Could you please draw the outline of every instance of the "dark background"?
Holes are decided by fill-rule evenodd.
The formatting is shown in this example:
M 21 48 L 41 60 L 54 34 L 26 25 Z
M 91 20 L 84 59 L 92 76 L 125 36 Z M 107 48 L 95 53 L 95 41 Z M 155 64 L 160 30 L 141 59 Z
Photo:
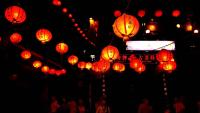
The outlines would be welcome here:
M 177 22 L 184 24 L 189 18 L 198 30 L 199 29 L 200 19 L 199 7 L 195 1 L 179 0 L 111 0 L 107 1 L 99 0 L 92 1 L 84 0 L 63 0 L 60 7 L 52 5 L 52 0 L 0 0 L 0 35 L 3 39 L 0 43 L 0 73 L 1 101 L 4 109 L 8 111 L 31 112 L 44 112 L 49 103 L 49 97 L 55 95 L 59 98 L 62 96 L 67 96 L 67 99 L 76 98 L 74 99 L 83 98 L 89 108 L 89 85 L 92 85 L 92 104 L 94 108 L 94 102 L 101 96 L 101 79 L 97 78 L 94 72 L 85 70 L 81 71 L 76 66 L 72 66 L 67 63 L 67 57 L 72 54 L 76 54 L 80 60 L 91 61 L 90 55 L 95 53 L 97 61 L 103 47 L 109 44 L 117 46 L 121 54 L 127 54 L 134 53 L 134 51 L 126 51 L 124 42 L 113 34 L 112 25 L 115 19 L 113 12 L 117 9 L 136 16 L 141 21 L 148 22 L 152 17 L 159 24 L 159 31 L 152 35 L 148 35 L 144 34 L 144 28 L 141 27 L 139 33 L 130 40 L 174 40 L 176 45 L 176 49 L 173 53 L 177 64 L 177 69 L 172 73 L 167 75 L 169 97 L 170 103 L 176 97 L 185 96 L 189 111 L 194 107 L 196 101 L 200 96 L 199 90 L 200 82 L 199 75 L 200 53 L 199 48 L 200 40 L 199 34 L 194 34 L 183 29 L 176 29 L 175 25 Z M 126 111 L 131 113 L 136 111 L 138 103 L 144 98 L 149 98 L 156 111 L 160 112 L 165 103 L 163 92 L 162 73 L 157 72 L 155 64 L 148 64 L 145 73 L 139 74 L 128 68 L 129 64 L 126 64 L 126 71 L 122 73 L 117 73 L 111 70 L 106 73 L 107 98 L 113 112 Z M 46 75 L 35 69 L 31 65 L 31 61 L 40 57 L 34 55 L 31 60 L 27 61 L 21 60 L 20 55 L 21 49 L 17 46 L 12 45 L 9 41 L 9 35 L 15 31 L 21 32 L 23 39 L 20 46 L 31 50 L 42 56 L 44 62 L 56 68 L 63 68 L 67 69 L 67 74 L 63 76 L 59 77 L 51 75 Z M 15 25 L 7 21 L 4 17 L 4 10 L 11 5 L 18 5 L 22 7 L 26 10 L 27 18 L 24 23 Z M 48 28 L 52 32 L 53 38 L 50 42 L 44 45 L 39 42 L 35 36 L 35 32 L 42 27 Z M 88 37 L 90 41 L 94 42 L 96 46 L 92 45 L 79 34 L 70 19 L 62 11 L 62 7 L 67 7 L 72 14 L 76 21 L 84 31 Z M 88 31 L 89 27 L 88 19 L 91 17 L 99 21 L 99 26 L 98 37 Z M 61 41 L 66 42 L 69 46 L 69 51 L 64 55 L 58 54 L 55 50 L 55 44 Z M 176 8 L 181 9 L 181 16 L 177 18 L 171 17 L 171 11 Z M 137 16 L 137 11 L 144 8 L 147 11 L 145 17 L 141 18 Z M 162 9 L 163 13 L 163 17 L 154 17 L 153 13 L 157 9 Z M 47 62 L 50 60 L 55 63 Z M 145 52 L 139 52 L 141 55 Z

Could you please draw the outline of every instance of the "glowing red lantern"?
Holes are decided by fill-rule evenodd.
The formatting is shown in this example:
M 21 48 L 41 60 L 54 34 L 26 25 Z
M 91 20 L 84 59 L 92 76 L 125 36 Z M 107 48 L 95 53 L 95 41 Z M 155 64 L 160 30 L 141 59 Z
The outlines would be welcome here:
M 33 67 L 38 68 L 40 68 L 42 66 L 42 62 L 38 60 L 37 60 L 33 62 Z
M 45 65 L 45 66 L 42 67 L 41 70 L 43 73 L 48 73 L 49 69 L 49 67 Z
M 117 17 L 121 16 L 121 11 L 119 10 L 115 10 L 114 12 L 114 16 Z
M 132 60 L 131 60 L 129 65 L 130 65 L 131 68 L 135 69 L 139 67 L 141 64 L 142 66 L 142 61 L 139 59 L 134 59 Z
M 172 11 L 172 15 L 173 17 L 177 17 L 180 16 L 181 13 L 180 10 L 176 9 Z
M 25 50 L 21 52 L 21 57 L 25 60 L 32 58 L 31 57 L 31 52 L 29 50 Z
M 39 29 L 36 33 L 36 37 L 40 42 L 41 40 L 41 43 L 45 44 L 45 43 L 50 41 L 52 38 L 52 34 L 49 30 L 42 28 L 43 29 Z
M 145 16 L 145 10 L 139 10 L 137 14 L 138 16 L 142 18 L 143 17 Z
M 49 69 L 48 73 L 52 75 L 56 73 L 56 70 L 52 68 L 53 69 Z
M 68 9 L 67 8 L 63 8 L 62 11 L 63 13 L 67 13 Z
M 22 41 L 22 37 L 21 34 L 20 34 L 16 32 L 17 33 L 13 33 L 10 37 L 10 40 L 12 44 L 17 44 L 21 42 Z
M 58 43 L 56 46 L 56 51 L 61 54 L 65 54 L 68 50 L 69 49 L 67 44 L 63 43 Z
M 82 71 L 85 67 L 86 63 L 84 61 L 80 61 L 79 63 L 78 61 L 78 69 L 79 67 Z
M 163 65 L 163 70 L 171 72 L 172 71 L 176 69 L 176 62 L 174 61 L 167 61 L 169 62 L 165 62 Z
M 144 64 L 143 64 L 141 65 L 140 65 L 136 68 L 135 69 L 136 72 L 140 73 L 144 72 L 146 68 Z
M 118 58 L 119 56 L 119 52 L 117 48 L 111 45 L 107 45 L 109 46 L 104 47 L 101 53 L 101 58 L 103 58 L 103 59 L 111 62 L 112 61 Z
M 174 58 L 173 57 L 173 56 L 172 52 L 165 49 L 160 50 L 156 55 L 156 59 L 160 62 L 164 62 L 169 61 Z
M 72 55 L 68 57 L 68 62 L 72 65 L 76 64 L 78 61 L 78 57 L 74 55 Z
M 100 69 L 100 71 L 104 73 L 105 72 L 109 70 L 110 68 L 110 62 L 106 60 L 102 59 L 99 61 L 98 60 L 98 65 Z
M 121 37 L 119 38 L 123 38 L 123 40 L 127 40 L 131 37 L 135 36 L 139 30 L 140 25 L 139 22 L 136 17 L 126 14 L 121 15 L 123 16 L 118 17 L 115 21 L 113 25 L 113 30 L 116 36 Z
M 121 72 L 125 70 L 125 65 L 121 63 L 114 63 L 112 68 L 114 68 L 112 69 L 118 72 Z
M 93 71 L 98 73 L 101 72 L 100 68 L 98 64 L 98 62 L 94 62 L 92 65 L 92 69 Z
M 62 4 L 60 0 L 53 0 L 52 3 L 53 5 L 57 6 L 61 6 L 61 4 Z
M 154 14 L 156 17 L 161 17 L 163 14 L 162 10 L 156 10 Z
M 85 66 L 86 69 L 90 70 L 92 67 L 92 63 L 91 62 L 87 62 Z
M 18 6 L 12 6 L 8 7 L 5 11 L 5 17 L 9 22 L 14 23 L 23 23 L 26 19 L 26 14 L 25 10 Z

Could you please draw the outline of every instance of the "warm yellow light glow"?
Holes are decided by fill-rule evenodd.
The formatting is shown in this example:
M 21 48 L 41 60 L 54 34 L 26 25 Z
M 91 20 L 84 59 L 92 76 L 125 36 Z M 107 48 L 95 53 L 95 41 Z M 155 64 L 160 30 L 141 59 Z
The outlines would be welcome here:
M 90 27 L 94 27 L 94 24 L 95 22 L 93 18 L 89 18 Z
M 193 27 L 191 23 L 187 23 L 186 26 L 186 31 L 192 31 Z
M 176 24 L 176 27 L 179 28 L 182 26 L 180 24 Z
M 38 68 L 40 68 L 42 66 L 42 62 L 38 60 L 37 60 L 33 62 L 33 67 Z

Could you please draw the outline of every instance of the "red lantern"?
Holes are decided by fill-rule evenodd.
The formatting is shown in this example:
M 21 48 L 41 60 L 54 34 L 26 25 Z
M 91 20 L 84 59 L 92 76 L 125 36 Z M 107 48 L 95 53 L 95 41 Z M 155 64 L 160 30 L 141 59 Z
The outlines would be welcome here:
M 18 6 L 12 6 L 8 7 L 5 11 L 5 17 L 9 22 L 14 23 L 23 23 L 26 19 L 26 14 L 25 10 Z
M 136 17 L 130 15 L 124 14 L 122 16 L 118 17 L 115 21 L 113 25 L 113 30 L 116 36 L 121 37 L 119 38 L 123 38 L 123 40 L 127 40 L 131 37 L 135 36 L 139 30 L 140 25 L 139 22 Z
M 98 60 L 98 65 L 100 69 L 100 71 L 104 73 L 105 72 L 109 70 L 110 68 L 110 62 L 106 60 L 102 59 L 99 61 Z
M 78 57 L 74 55 L 72 55 L 68 57 L 68 62 L 72 65 L 76 64 L 78 61 Z
M 33 67 L 38 68 L 40 68 L 42 66 L 42 62 L 38 60 L 37 60 L 33 62 Z
M 112 68 L 114 68 L 112 69 L 118 72 L 121 72 L 125 70 L 125 65 L 121 63 L 114 63 Z
M 79 67 L 82 71 L 85 67 L 86 63 L 84 61 L 80 61 L 79 63 L 78 61 L 78 69 Z
M 114 12 L 114 16 L 117 17 L 121 16 L 121 11 L 119 10 L 115 10 Z
M 63 43 L 58 43 L 56 46 L 56 51 L 61 54 L 65 54 L 68 50 L 69 49 L 67 44 Z
M 44 28 L 40 29 L 36 32 L 36 36 L 39 41 L 41 41 L 41 43 L 45 44 L 45 43 L 50 41 L 52 39 L 52 35 L 50 31 L 46 29 L 42 29 Z
M 92 68 L 92 63 L 91 62 L 87 62 L 85 68 L 89 70 Z
M 135 69 L 142 65 L 142 61 L 139 59 L 134 59 L 132 60 L 131 60 L 129 65 L 130 65 L 131 68 Z
M 118 58 L 119 56 L 119 52 L 117 48 L 111 45 L 104 47 L 101 53 L 101 58 L 103 58 L 103 59 L 111 62 L 112 61 Z
M 144 64 L 143 64 L 141 65 L 140 65 L 136 68 L 135 69 L 136 72 L 140 73 L 144 72 L 146 68 Z
M 156 10 L 154 14 L 156 17 L 161 17 L 163 14 L 162 10 Z
M 180 10 L 176 9 L 172 11 L 172 15 L 173 17 L 177 17 L 180 16 L 181 13 Z
M 13 33 L 10 37 L 10 40 L 12 44 L 17 44 L 21 42 L 22 41 L 22 37 L 21 34 L 17 33 Z
M 143 17 L 145 16 L 145 10 L 139 10 L 137 14 L 138 16 L 142 18 Z
M 100 68 L 98 64 L 98 62 L 94 62 L 92 65 L 92 69 L 93 71 L 98 73 L 101 72 Z
M 48 73 L 49 69 L 49 67 L 45 65 L 45 66 L 42 67 L 41 70 L 43 73 Z
M 62 4 L 60 0 L 52 0 L 52 4 L 56 6 L 61 6 L 61 4 Z
M 67 13 L 68 11 L 68 9 L 67 8 L 63 8 L 62 11 L 63 13 Z
M 176 62 L 174 61 L 167 61 L 169 62 L 165 62 L 163 65 L 163 70 L 170 72 L 176 69 Z
M 156 59 L 160 62 L 164 62 L 169 61 L 172 59 L 173 59 L 173 54 L 171 53 L 172 52 L 165 49 L 160 50 L 156 55 Z
M 25 50 L 21 52 L 21 57 L 25 60 L 32 58 L 31 57 L 31 52 L 29 50 Z

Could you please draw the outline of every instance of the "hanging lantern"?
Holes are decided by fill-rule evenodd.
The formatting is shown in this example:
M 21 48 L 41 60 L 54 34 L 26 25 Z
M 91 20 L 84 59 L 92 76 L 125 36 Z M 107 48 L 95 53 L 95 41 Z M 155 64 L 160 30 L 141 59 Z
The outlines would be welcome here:
M 16 32 L 17 33 L 13 33 L 10 37 L 10 40 L 12 44 L 17 44 L 21 42 L 22 41 L 22 37 L 21 34 L 20 34 Z
M 41 70 L 43 73 L 48 73 L 49 69 L 49 67 L 45 65 L 45 66 L 42 67 Z
M 172 59 L 173 59 L 173 54 L 171 53 L 172 52 L 165 49 L 160 50 L 156 55 L 156 59 L 160 62 L 164 62 L 169 61 Z
M 163 14 L 162 10 L 156 10 L 154 14 L 154 16 L 159 17 L 161 17 Z
M 85 68 L 89 70 L 92 68 L 92 63 L 91 62 L 87 62 Z
M 56 72 L 56 70 L 52 68 L 50 69 L 49 69 L 48 73 L 52 75 L 54 75 Z
M 176 9 L 172 11 L 172 15 L 173 17 L 177 17 L 180 16 L 181 13 L 180 10 Z
M 39 29 L 36 33 L 36 37 L 41 43 L 45 44 L 45 43 L 50 41 L 52 38 L 52 34 L 49 30 L 42 28 L 43 29 Z
M 130 65 L 131 68 L 135 69 L 142 65 L 142 61 L 139 59 L 134 59 L 132 60 L 131 60 L 129 65 Z
M 145 10 L 139 10 L 137 14 L 138 16 L 142 18 L 143 17 L 145 16 Z
M 94 62 L 92 65 L 92 69 L 93 71 L 98 73 L 101 72 L 100 68 L 98 64 L 98 62 Z
M 18 6 L 12 6 L 8 7 L 5 11 L 5 18 L 10 22 L 15 24 L 16 23 L 23 23 L 26 19 L 26 14 L 25 10 Z
M 135 67 L 135 70 L 136 72 L 140 73 L 144 72 L 146 68 L 144 64 L 139 65 L 136 69 Z
M 85 67 L 86 63 L 84 61 L 80 61 L 79 63 L 78 61 L 78 69 L 79 67 L 82 71 Z
M 115 46 L 109 45 L 105 47 L 104 47 L 101 53 L 101 58 L 103 58 L 103 59 L 111 62 L 112 61 L 118 58 L 119 56 L 119 51 L 118 50 Z
M 21 58 L 25 60 L 32 58 L 31 57 L 31 52 L 29 50 L 25 50 L 21 52 Z
M 115 10 L 114 12 L 114 16 L 117 17 L 121 16 L 121 11 L 119 10 Z
M 167 61 L 169 62 L 165 62 L 163 65 L 163 70 L 170 72 L 176 69 L 176 62 L 174 61 Z
M 67 44 L 63 43 L 58 43 L 56 46 L 56 51 L 61 54 L 65 54 L 68 50 L 69 49 Z
M 74 55 L 72 55 L 68 57 L 68 61 L 71 65 L 75 65 L 78 61 L 78 57 Z
M 98 65 L 100 69 L 100 71 L 104 73 L 105 72 L 109 70 L 110 68 L 110 62 L 106 60 L 102 59 L 99 61 L 98 60 Z
M 125 69 L 125 65 L 121 63 L 114 63 L 112 68 L 114 68 L 112 69 L 118 72 L 123 72 Z
M 40 68 L 42 66 L 42 62 L 38 60 L 37 60 L 33 62 L 33 67 L 38 68 Z
M 131 37 L 135 36 L 139 30 L 140 25 L 139 22 L 136 17 L 130 15 L 124 14 L 122 16 L 118 17 L 115 21 L 113 25 L 113 30 L 116 36 L 121 37 L 119 38 L 123 38 L 123 40 L 127 40 Z

